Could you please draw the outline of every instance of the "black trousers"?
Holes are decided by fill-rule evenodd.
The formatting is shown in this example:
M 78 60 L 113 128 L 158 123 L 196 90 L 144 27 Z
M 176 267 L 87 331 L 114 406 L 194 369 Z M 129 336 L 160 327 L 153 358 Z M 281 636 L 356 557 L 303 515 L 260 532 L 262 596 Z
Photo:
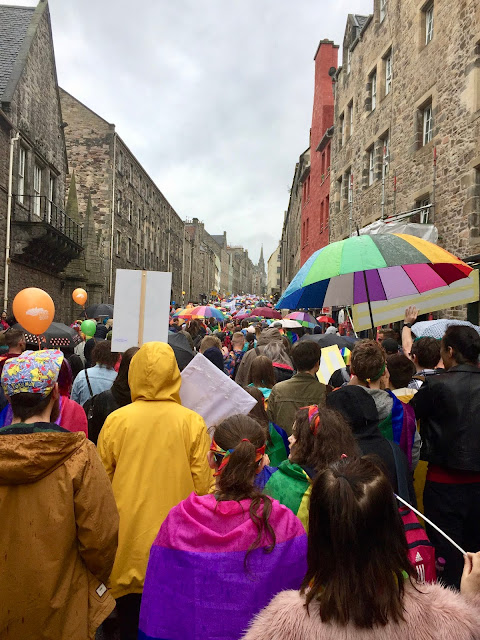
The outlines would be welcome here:
M 119 632 L 120 640 L 137 640 L 138 632 L 140 608 L 142 595 L 140 594 L 128 594 L 128 595 L 121 597 L 116 600 L 116 606 L 118 617 Z
M 424 490 L 424 513 L 430 519 L 467 552 L 476 552 L 480 550 L 480 483 L 464 484 L 449 484 L 427 481 Z M 444 573 L 439 576 L 445 584 L 459 588 L 464 563 L 462 554 L 434 529 L 427 524 L 426 529 L 429 537 L 436 550 L 436 557 L 442 557 L 446 560 Z

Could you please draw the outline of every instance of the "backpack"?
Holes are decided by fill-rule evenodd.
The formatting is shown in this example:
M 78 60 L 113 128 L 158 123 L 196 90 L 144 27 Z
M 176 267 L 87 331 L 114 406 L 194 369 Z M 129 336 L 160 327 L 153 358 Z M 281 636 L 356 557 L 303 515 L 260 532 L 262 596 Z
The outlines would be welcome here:
M 85 375 L 90 395 L 90 398 L 86 400 L 82 407 L 84 409 L 87 419 L 89 432 L 90 434 L 90 430 L 91 422 L 93 418 L 94 412 L 95 399 L 97 396 L 93 394 L 93 392 L 89 378 L 87 369 L 85 369 Z
M 420 523 L 416 515 L 407 506 L 401 506 L 399 511 L 404 527 L 408 548 L 408 557 L 410 562 L 417 572 L 417 581 L 422 584 L 426 582 L 431 583 L 436 581 L 435 549 L 429 540 L 425 530 Z

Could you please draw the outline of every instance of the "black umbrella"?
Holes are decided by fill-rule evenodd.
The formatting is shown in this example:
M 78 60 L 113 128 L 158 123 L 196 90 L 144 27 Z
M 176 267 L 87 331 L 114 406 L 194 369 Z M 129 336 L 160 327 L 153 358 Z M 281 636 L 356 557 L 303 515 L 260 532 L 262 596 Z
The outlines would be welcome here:
M 314 335 L 306 334 L 299 340 L 303 341 L 307 340 L 315 342 L 322 348 L 334 345 L 338 345 L 339 349 L 346 348 L 350 349 L 353 348 L 352 342 L 340 335 L 331 333 L 332 334 L 312 334 Z
M 173 349 L 178 366 L 181 372 L 195 356 L 186 336 L 180 333 L 170 332 L 168 334 L 168 343 Z
M 27 345 L 27 348 L 33 346 L 37 349 L 40 343 L 41 348 L 73 348 L 81 342 L 81 338 L 77 332 L 72 328 L 62 323 L 52 322 L 47 331 L 37 337 L 27 331 L 19 324 L 14 325 L 11 329 L 20 330 L 24 332 Z
M 113 318 L 114 306 L 110 304 L 106 304 L 100 303 L 102 304 L 91 305 L 86 309 L 85 314 L 88 319 L 98 318 L 102 316 L 104 317 Z

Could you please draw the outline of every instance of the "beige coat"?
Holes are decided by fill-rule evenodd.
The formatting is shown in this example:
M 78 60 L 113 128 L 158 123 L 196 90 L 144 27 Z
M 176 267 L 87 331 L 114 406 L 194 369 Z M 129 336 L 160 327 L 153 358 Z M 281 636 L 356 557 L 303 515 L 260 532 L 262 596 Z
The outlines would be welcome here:
M 14 425 L 0 431 L 0 640 L 85 640 L 94 638 L 96 629 L 114 608 L 115 603 L 109 592 L 100 585 L 107 583 L 113 564 L 117 547 L 118 515 L 110 483 L 94 446 L 82 432 L 70 433 L 53 424 L 39 423 L 35 425 Z

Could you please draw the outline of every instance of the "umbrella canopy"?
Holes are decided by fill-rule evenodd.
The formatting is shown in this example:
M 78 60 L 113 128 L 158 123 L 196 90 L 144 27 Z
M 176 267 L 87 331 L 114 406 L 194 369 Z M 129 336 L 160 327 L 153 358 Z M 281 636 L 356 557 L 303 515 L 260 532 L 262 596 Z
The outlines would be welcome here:
M 212 306 L 199 306 L 191 309 L 189 311 L 188 317 L 195 319 L 215 318 L 220 321 L 225 321 L 225 317 L 223 313 L 218 309 Z
M 39 342 L 42 349 L 49 348 L 73 348 L 82 341 L 78 333 L 72 328 L 62 323 L 52 322 L 48 330 L 38 337 L 28 332 L 19 324 L 14 325 L 12 329 L 24 331 L 27 347 L 33 347 L 38 348 Z
M 280 322 L 282 326 L 282 327 L 286 329 L 300 328 L 303 326 L 302 325 L 299 321 L 291 319 L 287 317 L 278 322 Z
M 251 316 L 257 316 L 263 318 L 268 318 L 281 320 L 282 318 L 281 313 L 269 307 L 256 307 L 252 312 Z
M 194 357 L 194 354 L 186 336 L 181 333 L 168 331 L 168 343 L 173 349 L 179 370 L 182 371 Z
M 439 319 L 437 320 L 416 322 L 411 329 L 417 338 L 424 337 L 432 337 L 440 340 L 444 335 L 447 328 L 453 325 L 460 325 L 473 327 L 480 335 L 480 327 L 473 324 L 467 321 L 463 321 L 451 319 Z
M 377 234 L 356 236 L 330 244 L 314 253 L 297 273 L 276 306 L 277 309 L 287 308 L 292 309 L 350 305 L 374 301 L 387 300 L 417 294 L 448 285 L 469 275 L 473 269 L 450 253 L 432 243 L 417 237 L 404 234 Z
M 92 305 L 87 308 L 85 312 L 87 318 L 91 319 L 96 318 L 103 316 L 108 316 L 109 318 L 113 318 L 114 306 L 110 304 L 105 304 L 101 303 L 101 304 Z
M 347 348 L 347 349 L 351 347 L 351 343 L 347 341 L 344 337 L 337 334 L 314 334 L 312 335 L 304 335 L 300 340 L 304 341 L 307 340 L 315 342 L 322 348 L 330 346 L 337 345 L 340 349 Z
M 316 326 L 318 326 L 316 319 L 310 314 L 306 312 L 292 312 L 285 317 L 289 319 L 295 320 L 300 323 L 300 325 L 306 328 L 310 328 L 312 329 Z
M 335 322 L 335 321 L 332 317 L 324 315 L 316 318 L 317 322 L 320 323 L 327 323 L 334 324 Z

